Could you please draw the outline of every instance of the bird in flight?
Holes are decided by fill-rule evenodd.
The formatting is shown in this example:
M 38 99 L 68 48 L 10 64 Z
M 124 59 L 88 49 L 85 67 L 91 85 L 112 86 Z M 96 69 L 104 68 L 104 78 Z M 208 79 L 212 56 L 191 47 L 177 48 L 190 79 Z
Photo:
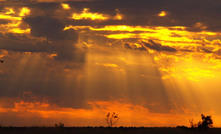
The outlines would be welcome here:
M 2 63 L 5 61 L 1 60 L 0 61 Z

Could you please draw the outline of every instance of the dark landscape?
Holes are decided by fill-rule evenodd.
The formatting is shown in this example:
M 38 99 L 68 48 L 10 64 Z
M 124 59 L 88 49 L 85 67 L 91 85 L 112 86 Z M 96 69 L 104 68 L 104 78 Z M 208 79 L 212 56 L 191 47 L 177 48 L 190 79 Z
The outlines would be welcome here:
M 138 127 L 119 127 L 115 128 L 105 127 L 66 127 L 62 128 L 48 127 L 3 127 L 1 128 L 0 129 L 0 134 L 196 134 L 217 134 L 221 133 L 221 128 L 212 128 L 205 130 L 196 129 L 186 128 L 176 128 L 158 127 L 154 128 Z

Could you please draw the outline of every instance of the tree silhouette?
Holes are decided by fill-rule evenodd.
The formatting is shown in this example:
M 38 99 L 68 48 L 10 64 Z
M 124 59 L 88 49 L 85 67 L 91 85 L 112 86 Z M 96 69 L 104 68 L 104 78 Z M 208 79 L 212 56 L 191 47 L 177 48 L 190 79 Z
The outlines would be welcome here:
M 212 118 L 211 120 L 211 116 L 206 116 L 202 114 L 201 113 L 201 117 L 202 121 L 197 122 L 199 123 L 195 123 L 194 124 L 193 119 L 189 120 L 190 126 L 190 128 L 195 128 L 204 129 L 211 128 L 213 123 Z
M 112 114 L 108 113 L 105 120 L 106 120 L 107 123 L 109 127 L 111 127 L 117 123 L 119 119 L 118 114 L 117 114 L 113 112 Z
M 213 126 L 213 122 L 211 118 L 211 116 L 206 116 L 202 114 L 201 115 L 202 122 L 199 122 L 198 124 L 198 128 L 203 128 L 204 129 L 211 128 Z
M 63 128 L 64 126 L 64 125 L 61 121 L 59 124 L 55 124 L 55 127 L 59 128 Z

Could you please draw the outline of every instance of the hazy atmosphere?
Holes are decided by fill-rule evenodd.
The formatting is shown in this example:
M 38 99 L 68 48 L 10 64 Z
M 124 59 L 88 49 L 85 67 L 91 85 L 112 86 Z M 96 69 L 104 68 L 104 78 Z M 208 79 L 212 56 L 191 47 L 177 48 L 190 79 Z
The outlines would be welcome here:
M 221 0 L 215 0 L 96 0 L 0 0 L 0 60 L 5 62 L 0 63 L 0 126 L 54 126 L 55 123 L 62 122 L 67 126 L 107 126 L 105 120 L 107 112 L 116 112 L 120 118 L 116 126 L 155 126 L 160 127 L 167 126 L 188 125 L 191 118 L 196 122 L 200 120 L 200 114 L 212 115 L 215 127 L 221 127 L 221 92 L 220 88 L 221 72 Z

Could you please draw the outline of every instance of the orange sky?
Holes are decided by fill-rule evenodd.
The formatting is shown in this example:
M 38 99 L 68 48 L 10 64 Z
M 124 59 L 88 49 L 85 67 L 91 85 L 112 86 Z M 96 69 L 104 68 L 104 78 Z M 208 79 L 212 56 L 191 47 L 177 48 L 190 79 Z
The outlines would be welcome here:
M 189 0 L 181 2 L 185 8 L 180 5 L 176 7 L 171 5 L 171 1 L 165 2 L 140 0 L 140 4 L 130 0 L 126 4 L 121 0 L 110 3 L 106 0 L 96 1 L 53 1 L 4 1 L 0 1 L 2 6 L 0 12 L 0 60 L 5 60 L 0 66 L 0 119 L 0 125 L 7 126 L 13 125 L 18 126 L 52 126 L 56 123 L 62 122 L 67 126 L 106 126 L 105 117 L 108 112 L 115 112 L 119 114 L 120 119 L 116 126 L 166 126 L 189 125 L 189 120 L 193 118 L 196 123 L 200 120 L 200 114 L 211 115 L 216 127 L 221 127 L 221 119 L 219 103 L 221 93 L 219 89 L 221 59 L 221 36 L 219 24 L 219 20 L 212 18 L 218 14 L 209 9 L 214 7 L 214 3 L 201 2 L 202 7 L 190 8 L 198 3 Z M 206 16 L 198 14 L 204 11 L 208 11 Z M 209 7 L 202 10 L 205 4 Z M 215 5 L 220 5 L 219 1 Z M 97 7 L 102 5 L 102 9 Z

